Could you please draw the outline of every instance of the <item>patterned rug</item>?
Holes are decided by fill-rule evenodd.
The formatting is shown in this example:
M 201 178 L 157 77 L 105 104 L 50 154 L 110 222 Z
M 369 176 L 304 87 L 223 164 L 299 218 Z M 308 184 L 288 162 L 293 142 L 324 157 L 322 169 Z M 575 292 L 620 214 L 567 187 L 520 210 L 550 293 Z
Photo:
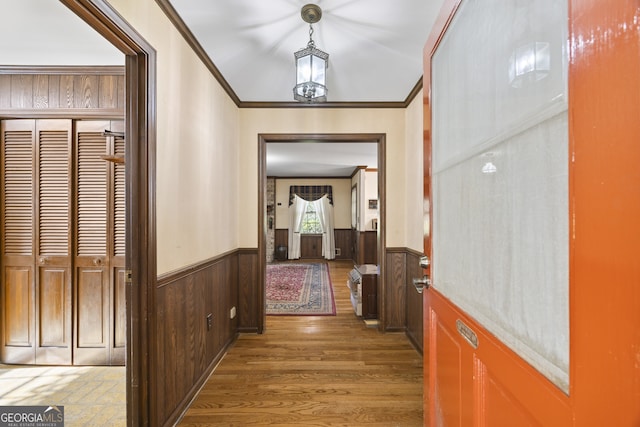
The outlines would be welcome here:
M 285 263 L 281 264 L 267 264 L 266 285 L 266 315 L 335 315 L 336 313 L 333 291 L 326 263 L 312 263 L 306 264 Z

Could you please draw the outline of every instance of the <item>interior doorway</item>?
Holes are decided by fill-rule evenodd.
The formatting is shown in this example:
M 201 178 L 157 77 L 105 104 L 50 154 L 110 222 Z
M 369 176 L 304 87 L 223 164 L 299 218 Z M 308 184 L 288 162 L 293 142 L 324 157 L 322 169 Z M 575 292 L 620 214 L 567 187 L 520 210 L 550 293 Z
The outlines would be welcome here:
M 380 280 L 378 304 L 378 312 L 382 313 L 385 302 L 384 295 L 385 247 L 385 226 L 386 222 L 385 207 L 385 168 L 386 134 L 359 134 L 259 134 L 258 138 L 259 178 L 259 199 L 258 208 L 259 216 L 258 231 L 259 235 L 258 242 L 259 267 L 258 272 L 259 278 L 258 325 L 258 333 L 264 333 L 266 321 L 265 296 L 265 289 L 267 258 L 267 235 L 269 228 L 269 216 L 267 210 L 267 144 L 272 143 L 281 143 L 285 142 L 293 144 L 312 141 L 318 143 L 334 144 L 343 143 L 368 143 L 375 142 L 377 146 L 377 157 L 378 221 L 376 235 L 376 249 Z M 379 321 L 379 327 L 383 328 L 383 323 Z
M 156 267 L 155 192 L 155 127 L 156 113 L 155 82 L 156 68 L 155 51 L 105 0 L 59 0 L 67 7 L 125 55 L 125 154 L 126 164 L 125 263 L 126 339 L 126 389 L 127 425 L 143 425 L 149 422 L 152 404 L 149 395 L 153 358 L 149 349 L 153 330 L 148 325 L 154 324 L 152 304 L 157 276 Z

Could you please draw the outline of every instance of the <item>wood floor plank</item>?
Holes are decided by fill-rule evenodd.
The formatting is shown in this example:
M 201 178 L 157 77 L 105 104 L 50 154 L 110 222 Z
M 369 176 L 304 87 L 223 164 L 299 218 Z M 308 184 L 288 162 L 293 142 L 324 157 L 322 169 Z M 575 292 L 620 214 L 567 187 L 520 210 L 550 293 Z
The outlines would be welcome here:
M 329 263 L 337 310 L 337 316 L 268 316 L 265 334 L 242 334 L 223 359 L 186 412 L 178 425 L 185 427 L 208 426 L 245 426 L 260 425 L 283 426 L 423 426 L 422 395 L 422 358 L 403 333 L 381 333 L 369 327 L 354 314 L 346 285 L 347 275 L 352 266 L 350 262 L 337 261 Z

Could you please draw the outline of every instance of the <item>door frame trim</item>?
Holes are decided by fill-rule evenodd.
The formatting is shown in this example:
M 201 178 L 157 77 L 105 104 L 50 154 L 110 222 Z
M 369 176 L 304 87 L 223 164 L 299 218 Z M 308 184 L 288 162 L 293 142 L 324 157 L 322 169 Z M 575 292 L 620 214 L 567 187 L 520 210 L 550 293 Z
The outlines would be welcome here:
M 385 289 L 386 233 L 386 133 L 329 133 L 307 134 L 293 133 L 271 134 L 258 134 L 258 264 L 258 293 L 257 297 L 258 311 L 258 333 L 263 333 L 265 329 L 266 318 L 265 297 L 267 224 L 266 202 L 266 185 L 267 181 L 266 166 L 266 159 L 267 143 L 272 142 L 296 143 L 312 141 L 319 143 L 377 143 L 378 172 L 379 222 L 377 241 L 377 249 L 379 270 L 378 303 L 379 330 L 384 331 L 386 323 L 385 314 Z
M 125 151 L 126 165 L 126 268 L 131 271 L 132 280 L 126 286 L 127 326 L 126 375 L 127 425 L 132 426 L 154 424 L 157 404 L 151 396 L 154 389 L 153 371 L 156 361 L 154 354 L 156 335 L 153 327 L 155 318 L 155 294 L 157 278 L 156 257 L 155 183 L 156 111 L 156 51 L 104 0 L 59 0 L 67 7 L 122 52 L 126 55 L 125 64 L 125 122 L 126 146 Z

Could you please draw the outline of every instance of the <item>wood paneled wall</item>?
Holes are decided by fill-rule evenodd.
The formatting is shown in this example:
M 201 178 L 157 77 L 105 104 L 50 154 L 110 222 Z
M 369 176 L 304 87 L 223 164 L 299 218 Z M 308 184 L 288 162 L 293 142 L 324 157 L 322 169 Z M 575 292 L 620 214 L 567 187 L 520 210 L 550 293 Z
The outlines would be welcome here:
M 409 250 L 406 255 L 406 269 L 407 273 L 406 282 L 406 334 L 415 347 L 422 353 L 423 351 L 423 297 L 424 293 L 419 294 L 412 282 L 413 278 L 421 278 L 424 274 L 422 269 L 418 263 L 422 254 L 414 251 Z
M 260 303 L 264 304 L 262 297 L 259 293 L 259 261 L 257 249 L 239 249 L 237 264 L 238 266 L 237 288 L 238 296 L 238 330 L 241 332 L 250 332 L 254 333 L 259 332 L 260 325 L 259 312 L 258 308 Z
M 383 330 L 388 332 L 399 331 L 404 331 L 416 348 L 422 353 L 423 349 L 423 322 L 422 295 L 416 291 L 412 281 L 414 277 L 422 277 L 422 270 L 419 266 L 419 261 L 421 254 L 406 248 L 386 248 L 385 294 L 384 321 Z
M 232 252 L 196 265 L 159 277 L 156 299 L 157 303 L 156 358 L 157 372 L 171 372 L 171 375 L 161 375 L 155 378 L 158 402 L 163 402 L 156 409 L 155 425 L 171 425 L 177 420 L 227 349 L 236 338 L 239 330 L 250 330 L 256 317 L 257 263 L 257 250 L 241 250 Z M 235 318 L 230 318 L 233 306 L 236 310 Z
M 58 114 L 71 118 L 79 116 L 99 116 L 103 118 L 120 118 L 124 117 L 125 101 L 125 84 L 124 67 L 57 67 L 32 67 L 25 69 L 6 67 L 0 67 L 0 117 L 14 117 L 18 114 L 36 116 L 46 110 L 47 115 Z
M 340 255 L 336 255 L 335 259 L 352 259 L 352 242 L 351 235 L 352 233 L 350 229 L 335 229 L 335 247 L 340 249 Z M 303 236 L 301 240 L 301 258 L 315 258 L 322 257 L 321 248 L 317 243 L 317 238 L 311 235 L 309 241 L 303 243 L 305 237 Z M 277 248 L 279 245 L 288 246 L 288 229 L 275 229 L 275 243 L 274 247 Z M 316 247 L 313 247 L 314 243 Z
M 323 257 L 322 244 L 322 235 L 311 235 L 307 234 L 301 236 L 300 241 L 301 259 L 315 259 Z
M 352 252 L 351 229 L 335 229 L 335 248 L 340 250 L 340 255 L 336 255 L 336 259 L 352 259 Z
M 353 254 L 353 259 L 356 264 L 378 264 L 377 251 L 377 231 L 362 231 L 352 230 Z
M 157 379 L 158 401 L 163 403 L 157 410 L 157 425 L 170 425 L 176 421 L 239 332 L 257 333 L 260 323 L 258 306 L 263 302 L 258 294 L 259 266 L 257 249 L 240 249 L 225 255 L 159 278 L 157 297 L 158 326 L 157 331 L 157 358 L 158 372 L 176 372 Z M 382 329 L 387 332 L 404 331 L 418 350 L 422 353 L 422 296 L 415 291 L 411 279 L 423 273 L 419 266 L 419 254 L 406 248 L 387 248 L 385 324 Z M 230 319 L 230 311 L 235 305 L 237 314 L 234 319 Z M 207 330 L 207 315 L 211 315 L 211 329 Z

